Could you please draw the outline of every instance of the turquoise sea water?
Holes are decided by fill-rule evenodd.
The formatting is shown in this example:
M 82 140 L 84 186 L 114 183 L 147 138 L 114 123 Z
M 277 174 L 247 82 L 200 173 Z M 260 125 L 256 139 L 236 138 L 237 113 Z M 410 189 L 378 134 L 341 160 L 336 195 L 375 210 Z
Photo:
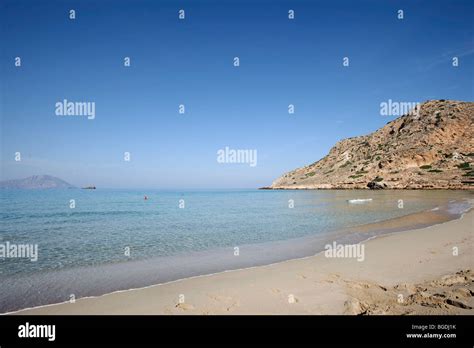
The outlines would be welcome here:
M 148 190 L 70 190 L 0 190 L 0 243 L 38 244 L 38 262 L 17 258 L 0 259 L 0 312 L 68 300 L 71 293 L 76 297 L 99 295 L 111 291 L 154 284 L 190 276 L 274 262 L 314 254 L 321 251 L 325 242 L 344 238 L 339 231 L 346 228 L 389 219 L 461 201 L 472 196 L 469 192 L 446 191 L 273 191 L 261 190 L 166 191 Z M 372 198 L 363 204 L 350 204 L 348 199 Z M 70 199 L 75 200 L 75 208 L 70 208 Z M 403 209 L 399 208 L 399 200 L 403 200 Z M 367 237 L 358 235 L 359 240 Z

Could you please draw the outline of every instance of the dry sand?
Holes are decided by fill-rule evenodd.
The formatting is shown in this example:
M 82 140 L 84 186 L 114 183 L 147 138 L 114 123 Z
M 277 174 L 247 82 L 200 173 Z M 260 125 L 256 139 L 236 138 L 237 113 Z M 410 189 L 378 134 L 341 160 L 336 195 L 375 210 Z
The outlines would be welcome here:
M 353 258 L 327 258 L 324 254 L 275 264 L 186 279 L 140 289 L 118 292 L 98 297 L 80 299 L 75 302 L 48 306 L 20 311 L 15 314 L 474 314 L 474 230 L 473 225 L 474 213 L 472 209 L 461 219 L 420 229 L 384 235 L 365 242 L 365 261 L 359 262 Z M 456 246 L 459 254 L 452 255 Z

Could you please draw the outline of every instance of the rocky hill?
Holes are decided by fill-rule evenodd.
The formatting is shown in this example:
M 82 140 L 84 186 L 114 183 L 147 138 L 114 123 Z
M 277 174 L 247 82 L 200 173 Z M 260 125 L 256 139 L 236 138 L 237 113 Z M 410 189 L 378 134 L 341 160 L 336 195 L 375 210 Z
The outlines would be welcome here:
M 376 188 L 407 189 L 474 189 L 474 139 L 473 135 L 474 111 L 474 103 L 448 100 L 434 100 L 421 104 L 417 113 L 411 113 L 400 117 L 388 123 L 383 127 L 368 135 L 350 138 L 340 141 L 330 150 L 328 155 L 314 163 L 287 173 L 273 182 L 269 189 L 335 189 Z
M 53 176 L 47 175 L 37 175 L 29 177 L 23 179 L 9 180 L 0 182 L 0 188 L 5 189 L 39 189 L 62 188 L 74 188 L 74 186 L 68 183 L 63 180 Z

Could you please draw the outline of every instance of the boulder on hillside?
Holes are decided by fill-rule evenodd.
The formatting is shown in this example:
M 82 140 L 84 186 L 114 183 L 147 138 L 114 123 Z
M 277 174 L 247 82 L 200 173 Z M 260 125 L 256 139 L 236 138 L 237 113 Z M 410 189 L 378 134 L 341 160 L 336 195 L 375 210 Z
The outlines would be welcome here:
M 370 189 L 382 189 L 386 188 L 382 185 L 374 181 L 372 181 L 368 183 L 367 186 Z

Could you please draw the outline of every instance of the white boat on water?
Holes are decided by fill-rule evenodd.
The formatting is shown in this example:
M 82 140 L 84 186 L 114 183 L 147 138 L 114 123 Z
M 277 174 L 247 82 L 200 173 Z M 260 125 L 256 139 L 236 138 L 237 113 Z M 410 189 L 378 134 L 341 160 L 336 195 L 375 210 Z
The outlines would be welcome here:
M 353 199 L 347 200 L 348 203 L 355 204 L 361 204 L 369 202 L 373 201 L 372 200 L 372 198 L 369 198 L 365 199 Z

